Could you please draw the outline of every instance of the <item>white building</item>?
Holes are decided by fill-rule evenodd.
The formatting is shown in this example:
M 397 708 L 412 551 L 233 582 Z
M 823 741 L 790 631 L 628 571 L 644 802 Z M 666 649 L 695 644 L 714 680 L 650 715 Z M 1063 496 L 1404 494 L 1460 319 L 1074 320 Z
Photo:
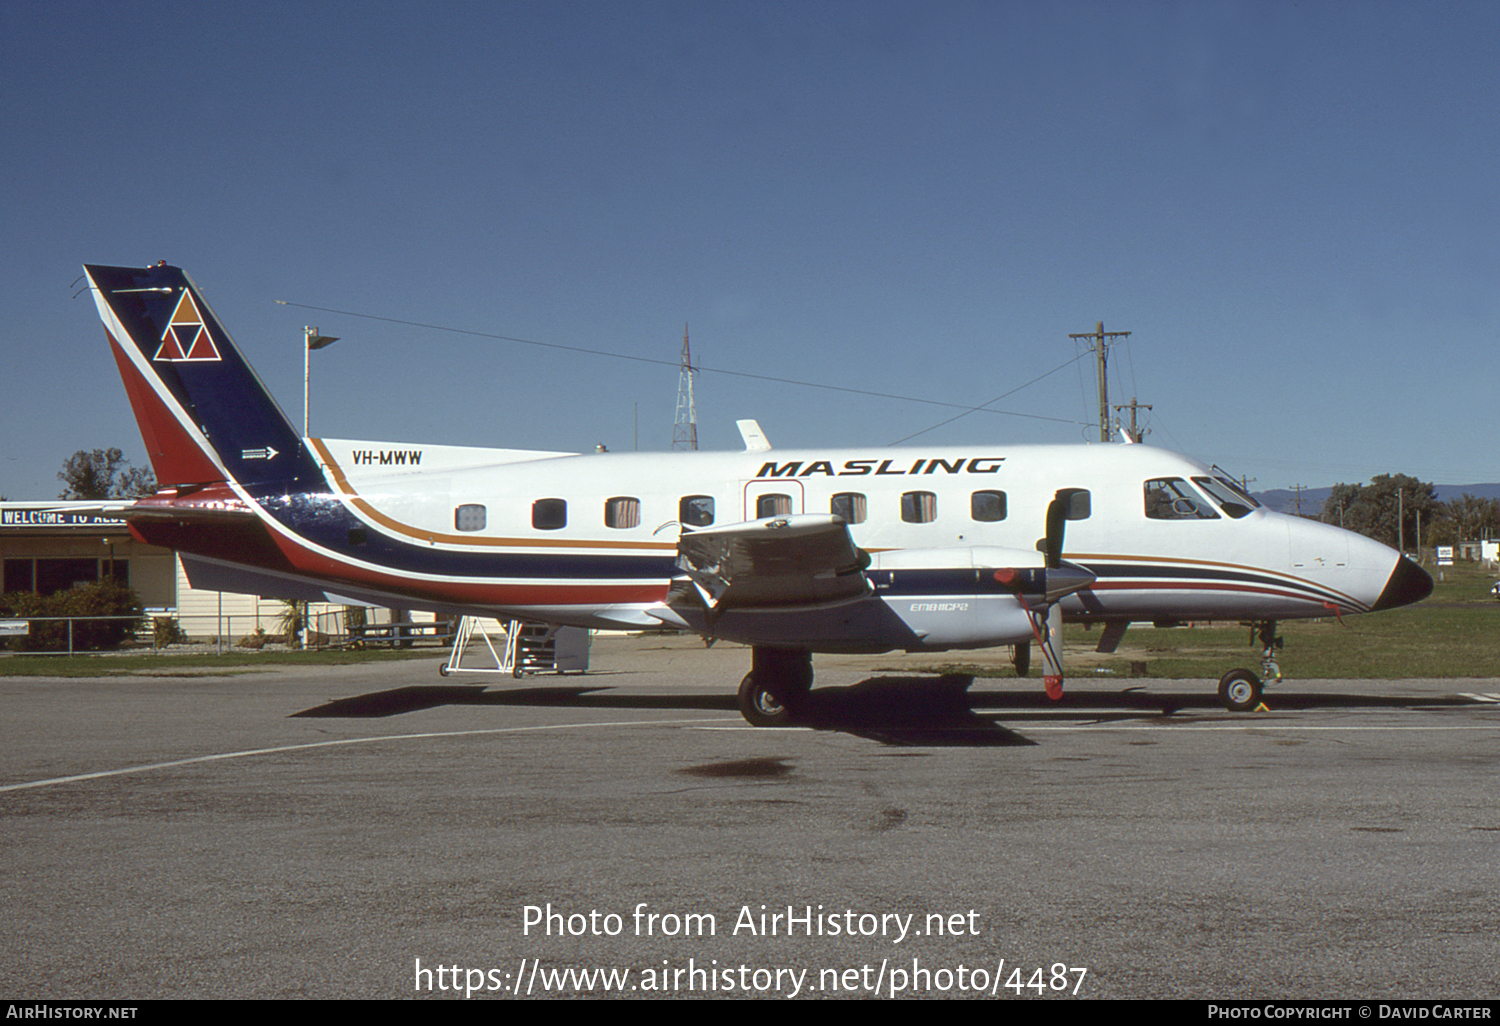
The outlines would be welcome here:
M 234 593 L 194 589 L 189 583 L 177 553 L 135 540 L 124 521 L 84 511 L 97 508 L 98 503 L 58 501 L 46 502 L 0 502 L 0 592 L 30 591 L 48 594 L 111 576 L 132 586 L 150 613 L 177 616 L 181 630 L 190 637 L 223 637 L 237 639 L 258 632 L 276 633 L 287 607 L 282 601 Z M 321 621 L 325 633 L 335 633 L 342 627 L 332 621 L 342 616 L 343 606 L 312 604 L 315 627 Z

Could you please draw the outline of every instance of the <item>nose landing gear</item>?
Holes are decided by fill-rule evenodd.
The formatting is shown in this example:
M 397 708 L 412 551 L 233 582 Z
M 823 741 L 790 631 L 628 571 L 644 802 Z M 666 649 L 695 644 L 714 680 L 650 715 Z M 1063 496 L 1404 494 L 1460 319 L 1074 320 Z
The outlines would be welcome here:
M 1260 706 L 1263 690 L 1263 680 L 1279 682 L 1283 679 L 1280 668 L 1274 657 L 1277 651 L 1283 647 L 1284 639 L 1276 634 L 1276 620 L 1267 620 L 1248 624 L 1252 627 L 1251 644 L 1259 643 L 1262 647 L 1261 677 L 1247 669 L 1234 669 L 1225 674 L 1219 681 L 1219 696 L 1229 710 L 1238 712 L 1249 711 Z

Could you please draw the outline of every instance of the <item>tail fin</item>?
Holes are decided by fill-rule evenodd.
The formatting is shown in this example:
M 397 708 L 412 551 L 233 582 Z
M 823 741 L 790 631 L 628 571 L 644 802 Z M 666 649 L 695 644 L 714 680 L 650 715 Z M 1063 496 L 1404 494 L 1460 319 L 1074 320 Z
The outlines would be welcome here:
M 258 493 L 323 488 L 322 477 L 301 439 L 201 296 L 197 287 L 181 269 L 161 264 L 143 269 L 85 265 L 96 302 L 158 481 L 164 486 L 193 486 L 233 480 Z

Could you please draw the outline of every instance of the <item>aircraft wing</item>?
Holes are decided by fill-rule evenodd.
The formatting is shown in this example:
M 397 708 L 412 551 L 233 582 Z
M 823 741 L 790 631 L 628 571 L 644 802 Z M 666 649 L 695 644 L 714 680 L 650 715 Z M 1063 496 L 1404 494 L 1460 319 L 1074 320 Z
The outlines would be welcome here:
M 713 617 L 727 609 L 790 606 L 835 602 L 868 594 L 871 588 L 862 571 L 870 564 L 869 556 L 854 544 L 844 521 L 837 516 L 808 514 L 781 516 L 698 530 L 684 527 L 678 549 L 678 566 L 692 581 Z

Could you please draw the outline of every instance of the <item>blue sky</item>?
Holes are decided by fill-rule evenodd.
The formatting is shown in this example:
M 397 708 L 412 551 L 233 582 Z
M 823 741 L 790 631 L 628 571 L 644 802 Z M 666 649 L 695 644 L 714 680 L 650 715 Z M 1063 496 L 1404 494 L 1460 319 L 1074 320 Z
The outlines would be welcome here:
M 344 339 L 313 357 L 313 433 L 341 437 L 570 450 L 670 448 L 684 322 L 698 361 L 698 427 L 704 448 L 739 448 L 735 418 L 757 417 L 777 447 L 913 444 L 1080 442 L 1097 436 L 1092 365 L 1071 363 L 982 412 L 933 428 L 965 406 L 978 406 L 1075 359 L 1077 331 L 1133 331 L 1112 353 L 1112 398 L 1150 403 L 1148 442 L 1216 461 L 1257 488 L 1325 485 L 1399 471 L 1444 484 L 1500 480 L 1495 404 L 1500 376 L 1500 75 L 1500 5 L 1454 3 L 386 3 L 18 3 L 0 7 L 6 317 L 0 492 L 13 499 L 55 497 L 57 469 L 75 449 L 118 446 L 138 465 L 145 455 L 87 294 L 75 296 L 80 264 L 170 262 L 186 267 L 289 414 L 299 415 L 303 324 Z M 645 364 L 276 304 L 277 300 L 663 361 Z M 729 370 L 933 401 L 880 398 L 732 376 Z

